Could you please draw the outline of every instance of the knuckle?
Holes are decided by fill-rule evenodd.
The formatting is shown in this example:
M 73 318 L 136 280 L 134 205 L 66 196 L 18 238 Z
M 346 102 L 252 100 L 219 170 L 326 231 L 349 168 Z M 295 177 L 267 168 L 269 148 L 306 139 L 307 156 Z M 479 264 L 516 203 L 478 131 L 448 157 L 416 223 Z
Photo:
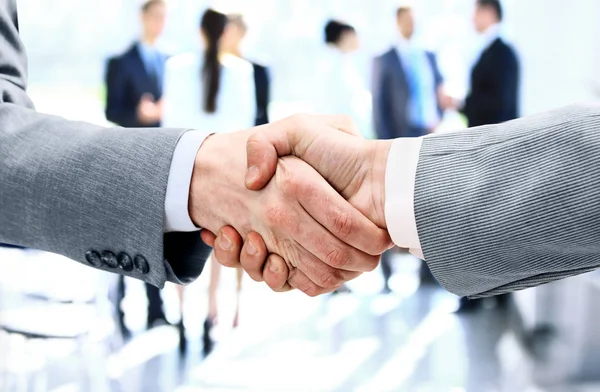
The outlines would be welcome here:
M 343 284 L 343 280 L 339 273 L 336 271 L 332 271 L 332 272 L 323 277 L 322 282 L 320 282 L 323 287 L 323 288 L 332 289 L 337 287 Z
M 337 269 L 342 269 L 347 266 L 350 262 L 350 258 L 349 253 L 336 247 L 328 251 L 325 257 L 325 262 L 330 266 Z
M 317 286 L 313 284 L 314 285 L 311 285 L 305 290 L 303 292 L 310 297 L 314 297 L 312 298 L 319 296 L 323 291 L 323 289 L 322 289 Z
M 346 211 L 338 212 L 334 217 L 333 221 L 334 229 L 338 238 L 342 239 L 346 238 L 351 235 L 354 230 L 354 226 L 355 226 L 354 222 L 350 213 Z

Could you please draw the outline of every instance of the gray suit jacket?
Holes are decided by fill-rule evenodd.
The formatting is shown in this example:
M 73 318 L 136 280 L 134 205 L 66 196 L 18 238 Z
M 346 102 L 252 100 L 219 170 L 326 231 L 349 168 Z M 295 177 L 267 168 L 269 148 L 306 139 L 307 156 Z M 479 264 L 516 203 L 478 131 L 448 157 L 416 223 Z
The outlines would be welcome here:
M 37 113 L 26 93 L 26 56 L 19 38 L 15 0 L 3 0 L 0 8 L 0 242 L 18 245 L 54 252 L 99 269 L 134 277 L 162 288 L 166 280 L 178 283 L 189 283 L 200 274 L 210 250 L 200 239 L 198 233 L 164 233 L 164 203 L 172 155 L 178 139 L 187 130 L 105 128 Z
M 591 271 L 600 267 L 600 104 L 572 106 L 496 125 L 485 126 L 462 132 L 425 137 L 420 153 L 415 186 L 415 212 L 419 237 L 426 261 L 442 285 L 455 294 L 475 297 L 493 295 L 531 287 L 558 279 Z
M 410 100 L 410 92 L 407 78 L 396 48 L 391 49 L 375 59 L 373 65 L 372 87 L 373 107 L 373 117 L 376 135 L 380 139 L 391 139 L 401 137 L 408 137 L 423 136 L 413 134 L 408 117 Z M 428 52 L 426 54 L 434 76 L 434 92 L 437 98 L 437 88 L 444 82 L 438 67 L 435 54 Z M 442 109 L 438 107 L 440 114 Z

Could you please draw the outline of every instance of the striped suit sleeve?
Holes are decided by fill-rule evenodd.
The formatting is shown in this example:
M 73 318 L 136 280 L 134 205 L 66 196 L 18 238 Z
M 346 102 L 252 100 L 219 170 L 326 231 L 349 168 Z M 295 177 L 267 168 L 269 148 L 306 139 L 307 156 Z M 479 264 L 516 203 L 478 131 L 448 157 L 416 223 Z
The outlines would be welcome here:
M 415 213 L 419 237 L 425 258 L 433 273 L 445 288 L 459 296 L 482 297 L 523 289 L 567 277 L 591 271 L 600 267 L 600 104 L 585 104 L 572 106 L 501 124 L 475 128 L 470 130 L 425 138 L 420 153 L 415 186 Z

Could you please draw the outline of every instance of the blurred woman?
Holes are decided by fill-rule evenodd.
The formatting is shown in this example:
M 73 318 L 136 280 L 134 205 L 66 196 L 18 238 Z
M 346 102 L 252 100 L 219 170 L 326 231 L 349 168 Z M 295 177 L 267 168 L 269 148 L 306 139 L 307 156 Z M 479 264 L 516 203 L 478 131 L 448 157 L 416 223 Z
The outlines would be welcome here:
M 351 25 L 330 19 L 324 29 L 324 39 L 327 46 L 316 67 L 316 85 L 314 101 L 315 112 L 323 114 L 345 114 L 353 117 L 362 133 L 366 136 L 371 135 L 370 128 L 371 119 L 370 106 L 370 95 L 356 62 L 355 54 L 359 48 L 359 40 L 355 29 Z
M 230 132 L 252 127 L 255 121 L 256 108 L 253 69 L 250 63 L 236 56 L 227 53 L 224 48 L 230 29 L 226 15 L 209 9 L 202 16 L 200 26 L 200 34 L 204 49 L 202 52 L 183 54 L 170 59 L 167 63 L 165 72 L 162 126 L 168 127 L 208 129 L 216 133 Z M 221 266 L 211 254 L 211 271 L 208 298 L 208 313 L 204 325 L 203 342 L 206 355 L 212 350 L 213 342 L 210 335 L 212 327 L 216 324 L 218 315 L 217 295 Z M 182 314 L 182 320 L 179 325 L 180 335 L 180 351 L 185 352 L 187 345 Z M 237 324 L 239 308 L 239 284 L 234 324 Z M 183 310 L 183 289 L 179 287 L 180 304 Z

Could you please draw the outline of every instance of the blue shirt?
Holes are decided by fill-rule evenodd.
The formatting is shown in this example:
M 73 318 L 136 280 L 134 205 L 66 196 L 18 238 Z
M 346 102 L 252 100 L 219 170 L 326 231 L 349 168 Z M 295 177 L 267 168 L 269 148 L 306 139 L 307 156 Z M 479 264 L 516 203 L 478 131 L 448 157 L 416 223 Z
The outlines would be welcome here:
M 162 54 L 154 47 L 146 44 L 140 41 L 137 46 L 141 58 L 145 68 L 149 76 L 155 77 L 158 83 L 161 84 L 163 75 L 164 61 Z

